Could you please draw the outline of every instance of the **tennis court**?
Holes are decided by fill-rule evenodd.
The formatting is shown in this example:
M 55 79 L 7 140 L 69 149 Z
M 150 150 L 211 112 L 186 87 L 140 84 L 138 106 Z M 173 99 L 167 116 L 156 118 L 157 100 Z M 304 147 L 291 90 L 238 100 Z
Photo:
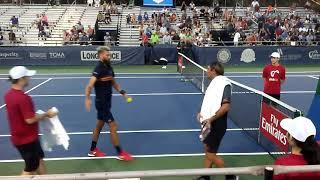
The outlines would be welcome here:
M 70 136 L 70 147 L 68 151 L 58 148 L 51 152 L 46 152 L 46 157 L 53 161 L 48 162 L 49 173 L 95 172 L 100 171 L 154 169 L 187 168 L 202 167 L 201 157 L 202 153 L 202 145 L 199 139 L 199 125 L 196 120 L 196 115 L 201 105 L 202 95 L 200 91 L 190 83 L 181 81 L 181 75 L 172 72 L 170 73 L 117 73 L 117 80 L 122 86 L 134 99 L 133 103 L 129 104 L 118 94 L 114 94 L 113 103 L 113 113 L 119 125 L 120 140 L 123 147 L 137 157 L 137 161 L 130 163 L 116 162 L 114 149 L 111 145 L 106 128 L 100 138 L 98 146 L 108 154 L 107 160 L 103 159 L 90 160 L 86 157 L 91 141 L 91 132 L 95 125 L 95 111 L 93 107 L 92 112 L 86 112 L 84 108 L 84 89 L 89 79 L 89 74 L 72 74 L 38 75 L 34 77 L 29 87 L 29 94 L 33 97 L 37 109 L 45 110 L 53 106 L 57 107 L 60 111 L 60 118 Z M 229 120 L 227 133 L 223 140 L 220 150 L 221 154 L 225 157 L 227 165 L 234 166 L 244 166 L 262 164 L 270 164 L 272 160 L 256 142 L 252 140 Z M 289 72 L 287 76 L 287 80 L 282 90 L 282 100 L 287 103 L 307 113 L 315 91 L 319 74 L 318 72 Z M 18 174 L 21 169 L 20 157 L 10 143 L 8 127 L 2 98 L 1 97 L 0 122 L 0 150 L 0 171 L 2 175 L 9 175 Z M 260 73 L 230 73 L 226 75 L 231 79 L 260 90 L 263 86 Z M 2 74 L 0 82 L 0 96 L 2 97 L 10 85 L 6 82 L 6 76 Z M 238 114 L 241 116 L 241 109 Z

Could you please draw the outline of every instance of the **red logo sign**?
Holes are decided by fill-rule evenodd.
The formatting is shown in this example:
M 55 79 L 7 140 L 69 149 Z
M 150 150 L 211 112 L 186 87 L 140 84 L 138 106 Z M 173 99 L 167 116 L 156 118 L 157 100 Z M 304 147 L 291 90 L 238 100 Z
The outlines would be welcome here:
M 288 118 L 287 116 L 270 105 L 264 102 L 262 102 L 261 116 L 260 123 L 260 132 L 268 139 L 274 143 L 283 151 L 288 151 L 288 141 L 286 135 L 287 132 L 281 128 L 280 123 L 283 119 Z

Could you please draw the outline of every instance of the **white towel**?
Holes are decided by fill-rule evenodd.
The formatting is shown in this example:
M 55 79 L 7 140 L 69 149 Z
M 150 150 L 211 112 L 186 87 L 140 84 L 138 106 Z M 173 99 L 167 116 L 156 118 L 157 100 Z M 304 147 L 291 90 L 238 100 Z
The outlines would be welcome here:
M 206 91 L 203 101 L 201 109 L 200 114 L 202 117 L 200 120 L 200 122 L 201 122 L 214 116 L 219 109 L 220 109 L 223 95 L 225 86 L 230 85 L 231 87 L 231 84 L 225 76 L 216 76 L 211 82 Z
M 68 150 L 69 146 L 69 141 L 70 139 L 65 129 L 61 123 L 58 116 L 56 116 L 40 122 L 40 130 L 43 135 L 41 136 L 41 140 L 42 148 L 46 151 L 52 151 L 53 147 L 61 145 L 63 146 L 65 150 Z M 45 113 L 44 111 L 40 110 L 39 109 L 36 113 L 41 114 Z M 59 111 L 54 107 L 51 109 L 54 110 Z

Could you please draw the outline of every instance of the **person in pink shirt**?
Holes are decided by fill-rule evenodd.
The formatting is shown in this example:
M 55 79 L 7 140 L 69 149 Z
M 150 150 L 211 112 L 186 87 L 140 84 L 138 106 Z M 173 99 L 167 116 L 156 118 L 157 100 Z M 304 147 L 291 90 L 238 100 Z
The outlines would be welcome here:
M 46 14 L 42 14 L 41 20 L 44 26 L 48 26 L 48 18 Z

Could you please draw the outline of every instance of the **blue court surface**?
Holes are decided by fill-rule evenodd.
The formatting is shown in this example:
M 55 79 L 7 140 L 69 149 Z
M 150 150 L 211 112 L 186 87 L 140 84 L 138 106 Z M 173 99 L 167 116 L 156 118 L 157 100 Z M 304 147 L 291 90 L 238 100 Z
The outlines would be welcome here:
M 135 99 L 130 105 L 118 94 L 114 94 L 112 111 L 119 125 L 120 140 L 123 148 L 138 157 L 167 156 L 187 156 L 198 155 L 203 152 L 202 145 L 199 139 L 199 124 L 196 120 L 196 115 L 199 110 L 203 96 L 198 89 L 189 82 L 182 82 L 180 74 L 117 74 L 117 80 L 126 91 Z M 54 106 L 60 110 L 60 119 L 70 136 L 70 147 L 67 151 L 59 147 L 50 152 L 46 152 L 46 158 L 67 159 L 81 159 L 86 157 L 91 141 L 91 134 L 96 122 L 95 110 L 93 106 L 91 112 L 86 112 L 84 106 L 84 89 L 89 79 L 89 75 L 81 74 L 64 74 L 62 75 L 38 75 L 34 77 L 30 85 L 29 93 L 33 98 L 37 109 L 45 110 Z M 312 100 L 318 80 L 318 72 L 313 73 L 288 73 L 286 82 L 282 89 L 282 101 L 307 113 Z M 229 128 L 220 148 L 220 152 L 225 155 L 256 154 L 263 153 L 263 149 L 260 147 L 230 121 L 228 124 Z M 21 158 L 11 144 L 3 99 L 1 98 L 0 121 L 0 162 L 16 161 Z M 234 80 L 262 91 L 263 84 L 260 73 L 230 73 L 226 75 Z M 108 136 L 108 129 L 106 126 L 99 140 L 98 146 L 112 158 L 116 154 Z M 4 75 L 0 79 L 0 96 L 2 97 L 9 86 Z

